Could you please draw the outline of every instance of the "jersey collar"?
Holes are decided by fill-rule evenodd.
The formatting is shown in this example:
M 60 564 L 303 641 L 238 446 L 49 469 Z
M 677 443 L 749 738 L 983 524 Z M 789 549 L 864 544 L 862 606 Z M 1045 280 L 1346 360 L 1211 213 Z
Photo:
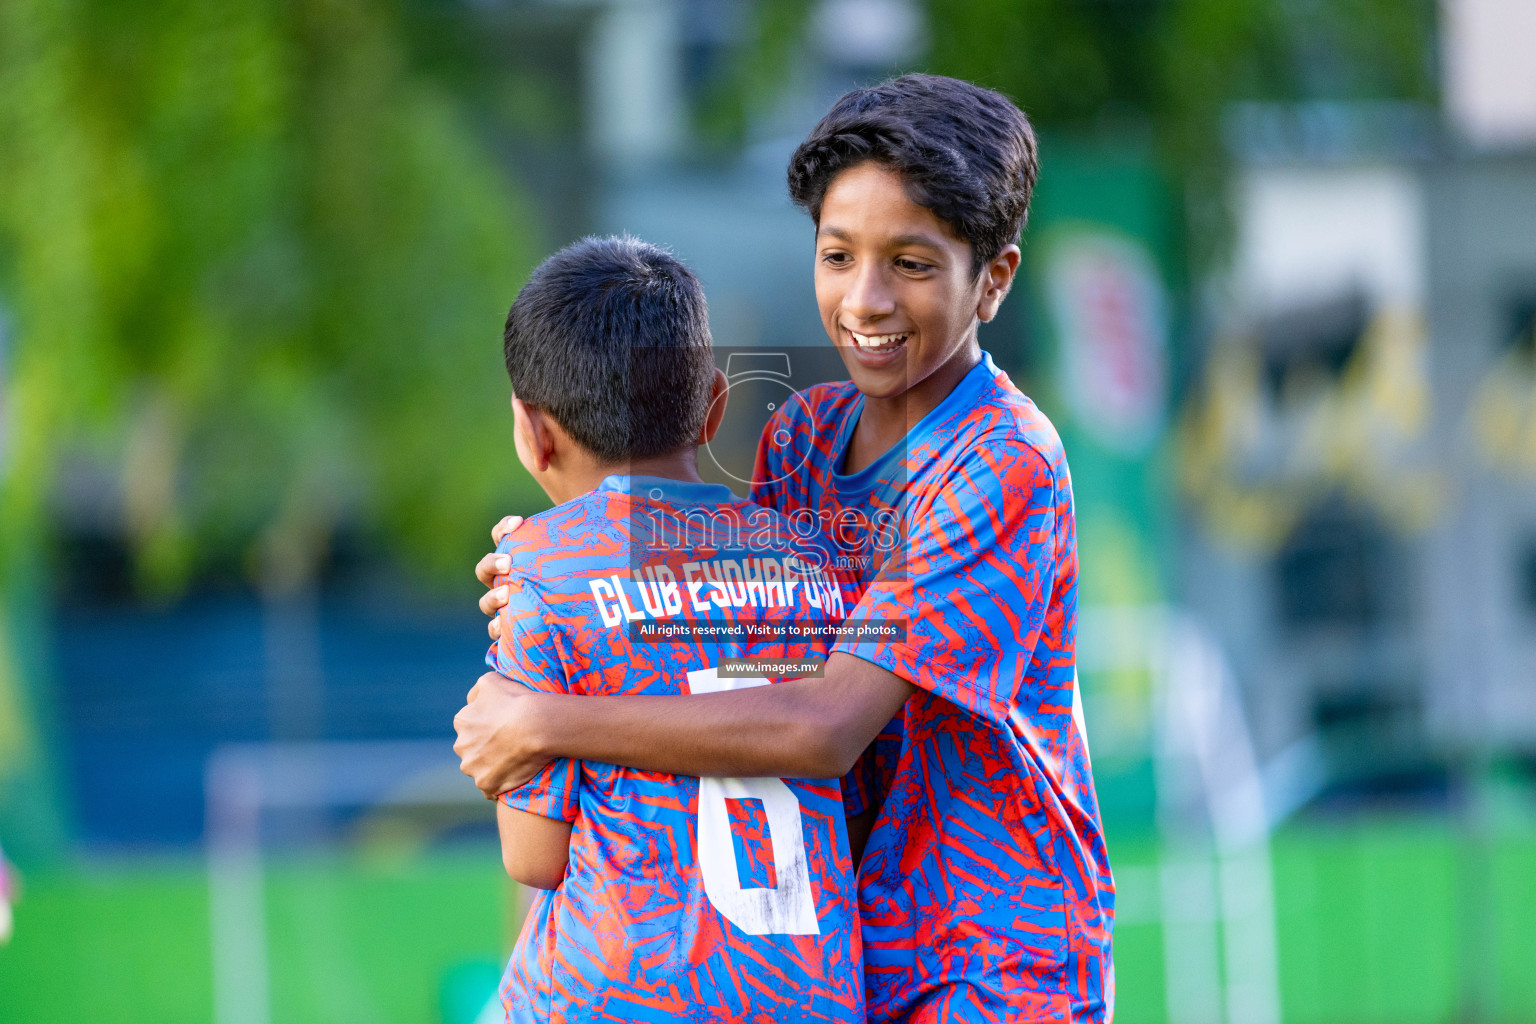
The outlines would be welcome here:
M 686 481 L 646 475 L 612 474 L 602 480 L 595 491 L 625 494 L 671 504 L 694 504 L 715 506 L 737 502 L 738 498 L 728 487 L 718 484 Z
M 864 396 L 859 393 L 840 428 L 840 433 L 833 447 L 832 477 L 840 493 L 847 497 L 870 491 L 876 484 L 887 477 L 894 464 L 902 460 L 906 453 L 930 437 L 939 427 L 972 410 L 984 389 L 1000 373 L 989 353 L 982 349 L 980 360 L 942 401 L 909 430 L 905 438 L 867 466 L 853 474 L 842 474 L 838 469 L 844 462 L 847 446 L 864 407 Z

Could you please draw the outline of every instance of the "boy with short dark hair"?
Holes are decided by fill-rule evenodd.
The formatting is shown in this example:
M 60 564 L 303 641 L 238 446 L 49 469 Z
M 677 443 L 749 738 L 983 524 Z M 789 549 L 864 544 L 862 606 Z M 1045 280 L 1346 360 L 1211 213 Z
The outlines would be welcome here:
M 552 756 L 581 756 L 652 769 L 702 773 L 841 775 L 864 753 L 860 799 L 878 810 L 859 871 L 868 1019 L 880 1022 L 1105 1021 L 1113 1014 L 1112 929 L 1114 892 L 1089 762 L 1075 671 L 1076 537 L 1070 477 L 1060 439 L 1044 415 L 979 348 L 978 326 L 996 315 L 1020 263 L 1019 239 L 1038 170 L 1035 139 L 1024 114 L 998 93 L 951 79 L 912 74 L 848 93 L 824 117 L 790 161 L 790 191 L 815 224 L 815 289 L 823 325 L 852 380 L 812 389 L 777 412 L 764 429 L 753 498 L 786 514 L 810 509 L 824 522 L 894 510 L 902 526 L 900 543 L 887 551 L 871 530 L 864 542 L 878 571 L 851 617 L 908 622 L 908 636 L 899 642 L 840 641 L 820 679 L 792 680 L 768 690 L 679 698 L 651 706 L 622 698 L 577 701 L 532 694 L 485 676 L 488 700 L 460 723 L 462 766 L 489 792 L 525 776 Z M 747 727 L 765 721 L 784 723 L 777 733 Z
M 488 663 L 508 678 L 546 693 L 659 697 L 766 686 L 762 664 L 797 675 L 824 658 L 829 644 L 793 635 L 790 627 L 812 620 L 840 620 L 858 593 L 835 581 L 824 541 L 796 534 L 786 519 L 699 479 L 694 450 L 718 429 L 724 406 L 724 377 L 713 365 L 704 299 L 696 277 L 669 253 L 631 238 L 586 239 L 553 256 L 537 269 L 508 314 L 503 351 L 514 392 L 515 442 L 520 460 L 556 504 L 503 541 L 507 603 Z M 497 801 L 504 863 L 511 877 L 539 889 L 500 990 L 509 1021 L 672 1020 L 748 1021 L 859 1020 L 863 1015 L 859 930 L 838 779 L 696 778 L 558 759 Z

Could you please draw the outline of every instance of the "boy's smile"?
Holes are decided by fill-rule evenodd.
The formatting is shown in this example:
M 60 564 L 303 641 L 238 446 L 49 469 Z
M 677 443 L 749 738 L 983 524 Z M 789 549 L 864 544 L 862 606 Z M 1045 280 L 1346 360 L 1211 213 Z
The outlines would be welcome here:
M 866 410 L 877 423 L 880 440 L 890 444 L 937 405 L 980 358 L 976 335 L 978 321 L 991 319 L 1007 290 L 1018 262 L 1018 248 L 1011 245 L 979 271 L 973 271 L 973 248 L 931 210 L 911 200 L 898 173 L 871 160 L 843 171 L 827 187 L 818 224 L 815 286 L 823 325 L 841 354 L 853 382 L 866 397 Z

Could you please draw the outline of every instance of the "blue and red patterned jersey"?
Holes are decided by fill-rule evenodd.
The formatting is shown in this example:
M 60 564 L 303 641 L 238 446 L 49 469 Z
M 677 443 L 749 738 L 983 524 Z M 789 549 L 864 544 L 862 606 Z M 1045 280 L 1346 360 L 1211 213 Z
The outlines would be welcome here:
M 537 893 L 503 981 L 502 1000 L 510 1021 L 854 1021 L 863 1019 L 860 930 L 838 780 L 688 777 L 561 759 L 503 798 L 508 806 L 573 824 L 568 865 L 559 889 Z M 697 693 L 767 684 L 765 678 L 732 678 L 725 659 L 776 659 L 778 677 L 804 674 L 792 662 L 824 659 L 832 643 L 812 627 L 841 620 L 860 594 L 829 566 L 826 542 L 812 531 L 795 532 L 785 517 L 735 498 L 726 487 L 647 477 L 610 476 L 595 491 L 531 518 L 498 548 L 513 556 L 502 635 L 487 657 L 497 671 L 533 689 L 591 695 Z
M 834 648 L 884 667 L 920 689 L 863 758 L 870 799 L 882 802 L 859 872 L 868 1016 L 874 1022 L 1102 1021 L 1113 1015 L 1111 944 L 1114 892 L 1076 695 L 1075 620 L 1077 562 L 1072 494 L 1061 439 L 1047 419 L 984 354 L 981 363 L 886 456 L 855 474 L 842 474 L 845 450 L 864 404 L 851 382 L 817 386 L 781 408 L 765 429 L 757 460 L 753 500 L 791 515 L 810 508 L 856 564 L 877 570 L 852 618 L 907 621 L 905 641 L 840 643 Z

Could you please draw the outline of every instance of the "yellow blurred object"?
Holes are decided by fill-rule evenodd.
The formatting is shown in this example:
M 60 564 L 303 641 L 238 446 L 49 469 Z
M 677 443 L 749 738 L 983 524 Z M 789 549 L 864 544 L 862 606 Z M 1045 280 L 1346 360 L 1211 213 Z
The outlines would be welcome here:
M 1335 377 L 1311 362 L 1287 368 L 1275 398 L 1266 394 L 1257 337 L 1235 334 L 1218 341 L 1208 364 L 1205 388 L 1186 405 L 1179 431 L 1181 484 L 1215 535 L 1243 549 L 1272 551 L 1282 543 L 1304 510 L 1324 493 L 1339 489 L 1373 506 L 1401 532 L 1425 530 L 1440 511 L 1438 477 L 1420 447 L 1430 419 L 1431 398 L 1422 318 L 1412 310 L 1385 307 L 1372 316 L 1343 369 Z
M 1536 476 L 1536 338 L 1532 338 L 1529 345 L 1513 347 L 1491 367 L 1475 390 L 1469 413 L 1472 431 L 1484 460 L 1491 468 L 1522 476 Z
M 1181 485 L 1200 507 L 1209 526 L 1220 537 L 1241 548 L 1269 549 L 1286 534 L 1303 506 L 1299 493 L 1245 477 L 1244 468 L 1259 458 L 1263 444 L 1273 431 L 1260 381 L 1261 366 L 1251 338 L 1231 337 L 1219 342 L 1209 362 L 1206 389 L 1187 406 L 1177 431 Z

